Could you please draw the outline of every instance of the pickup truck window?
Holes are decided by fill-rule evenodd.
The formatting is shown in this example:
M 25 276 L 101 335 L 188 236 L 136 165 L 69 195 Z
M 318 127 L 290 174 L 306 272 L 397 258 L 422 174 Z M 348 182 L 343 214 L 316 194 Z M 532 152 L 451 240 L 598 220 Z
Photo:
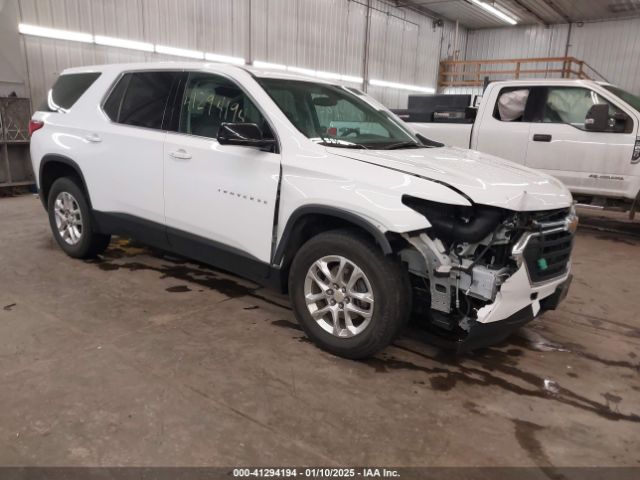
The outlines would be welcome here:
M 205 73 L 193 72 L 189 74 L 184 93 L 181 108 L 179 130 L 180 132 L 203 137 L 216 138 L 220 124 L 230 122 L 256 123 L 266 137 L 272 137 L 271 132 L 264 117 L 244 92 L 235 83 L 221 76 Z
M 627 103 L 637 111 L 640 112 L 640 97 L 632 94 L 618 87 L 610 85 L 603 85 L 604 88 L 620 98 Z
M 383 148 L 407 148 L 423 146 L 417 138 L 407 130 L 389 113 L 384 110 L 375 108 L 346 88 L 332 85 L 294 80 L 264 78 L 259 80 L 262 86 L 295 127 L 312 141 L 338 147 Z
M 501 91 L 494 110 L 494 117 L 500 121 L 511 122 L 520 122 L 524 121 L 525 111 L 529 97 L 530 89 L 526 88 L 516 88 L 518 89 L 508 88 Z
M 549 87 L 542 117 L 542 123 L 562 123 L 569 124 L 579 129 L 586 130 L 585 125 L 585 119 L 588 111 L 595 104 L 605 104 L 609 105 L 609 116 L 612 118 L 626 116 L 619 108 L 612 104 L 596 92 L 589 89 L 578 87 Z M 619 131 L 613 125 L 610 131 Z

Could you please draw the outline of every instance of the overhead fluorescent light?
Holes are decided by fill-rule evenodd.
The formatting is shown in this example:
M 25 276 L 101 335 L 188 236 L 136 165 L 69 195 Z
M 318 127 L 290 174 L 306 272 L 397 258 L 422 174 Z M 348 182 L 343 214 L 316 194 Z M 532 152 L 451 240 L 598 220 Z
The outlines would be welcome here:
M 211 53 L 204 53 L 205 60 L 215 62 L 227 63 L 239 65 L 244 65 L 246 62 L 244 58 L 238 57 L 228 56 L 219 54 Z
M 43 27 L 24 24 L 20 23 L 18 27 L 19 32 L 25 35 L 29 35 L 57 39 L 82 42 L 87 43 L 93 43 L 94 39 L 92 34 Z
M 499 10 L 493 6 L 479 0 L 470 0 L 475 4 L 486 11 L 490 13 L 496 17 L 512 25 L 516 25 L 518 22 L 513 18 Z
M 415 91 L 425 93 L 435 93 L 435 89 L 431 87 L 423 87 L 398 83 L 372 79 L 368 81 L 370 85 L 375 86 L 391 88 L 404 90 Z
M 99 45 L 109 46 L 150 52 L 154 52 L 154 45 L 150 43 L 128 40 L 110 37 L 96 35 L 94 38 L 95 43 Z
M 260 61 L 253 61 L 252 65 L 257 68 L 269 69 L 278 70 L 286 70 L 287 66 L 280 64 L 273 63 Z
M 172 47 L 159 45 L 155 45 L 155 52 L 157 53 L 175 56 L 192 58 L 197 59 L 204 59 L 204 52 L 200 51 L 191 50 Z

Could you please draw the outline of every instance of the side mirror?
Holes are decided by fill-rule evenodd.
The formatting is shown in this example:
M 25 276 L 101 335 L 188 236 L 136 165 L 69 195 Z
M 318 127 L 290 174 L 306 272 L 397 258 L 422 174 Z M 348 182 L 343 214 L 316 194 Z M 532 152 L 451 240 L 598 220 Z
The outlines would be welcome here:
M 465 110 L 465 119 L 470 120 L 475 120 L 477 116 L 478 108 L 476 107 L 466 107 Z
M 603 132 L 608 130 L 610 126 L 609 123 L 609 105 L 605 104 L 593 104 L 590 108 L 586 115 L 585 122 L 585 129 L 588 131 L 599 132 Z
M 275 144 L 275 139 L 265 139 L 259 127 L 254 123 L 222 123 L 219 128 L 217 138 L 218 143 L 223 145 L 249 146 L 254 147 L 267 147 Z

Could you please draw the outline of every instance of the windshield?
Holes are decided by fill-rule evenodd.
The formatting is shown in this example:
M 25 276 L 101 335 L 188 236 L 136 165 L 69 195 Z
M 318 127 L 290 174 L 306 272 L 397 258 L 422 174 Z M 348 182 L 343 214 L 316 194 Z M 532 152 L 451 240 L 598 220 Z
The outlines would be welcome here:
M 334 147 L 380 149 L 411 148 L 424 148 L 423 143 L 417 138 L 388 111 L 377 103 L 368 101 L 366 95 L 353 93 L 354 89 L 326 84 L 294 80 L 262 78 L 259 82 L 282 111 L 297 129 L 314 142 Z
M 620 98 L 631 106 L 640 113 L 640 97 L 632 94 L 618 87 L 610 85 L 603 85 L 603 87 Z

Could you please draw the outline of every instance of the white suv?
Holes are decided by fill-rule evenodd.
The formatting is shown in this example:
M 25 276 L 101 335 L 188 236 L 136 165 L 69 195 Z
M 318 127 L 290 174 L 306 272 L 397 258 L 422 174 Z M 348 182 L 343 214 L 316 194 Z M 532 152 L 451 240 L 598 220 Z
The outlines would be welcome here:
M 468 349 L 497 342 L 545 310 L 554 308 L 565 297 L 570 281 L 570 252 L 577 222 L 568 190 L 552 177 L 478 152 L 442 146 L 408 130 L 406 125 L 376 101 L 356 89 L 301 76 L 216 64 L 190 63 L 154 63 L 75 68 L 64 71 L 50 91 L 45 107 L 32 116 L 31 156 L 40 191 L 56 241 L 71 257 L 84 258 L 103 252 L 112 234 L 126 235 L 289 292 L 296 317 L 308 336 L 321 347 L 343 357 L 360 358 L 374 354 L 394 340 L 410 315 L 420 315 L 433 331 Z

